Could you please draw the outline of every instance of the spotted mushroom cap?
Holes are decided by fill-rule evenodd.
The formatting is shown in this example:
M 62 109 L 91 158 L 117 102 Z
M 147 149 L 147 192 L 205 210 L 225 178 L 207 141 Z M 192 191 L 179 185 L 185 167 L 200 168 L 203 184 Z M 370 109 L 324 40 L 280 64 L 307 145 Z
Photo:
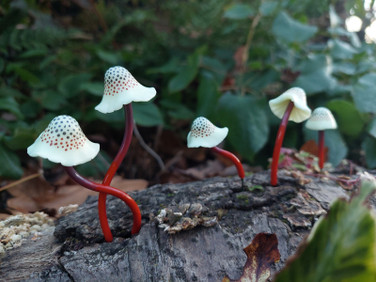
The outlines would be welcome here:
M 228 127 L 220 128 L 213 125 L 209 120 L 204 117 L 198 117 L 193 121 L 190 132 L 188 133 L 187 140 L 187 144 L 188 148 L 193 148 L 202 147 L 211 148 L 216 146 L 224 140 L 228 133 Z
M 66 115 L 61 115 L 54 118 L 43 132 L 39 136 L 33 144 L 27 148 L 27 153 L 32 157 L 42 157 L 56 163 L 60 163 L 64 166 L 73 166 L 85 163 L 93 159 L 98 154 L 100 146 L 96 143 L 91 142 L 83 133 L 77 121 L 73 117 Z
M 337 128 L 337 124 L 335 119 L 333 115 L 330 110 L 324 107 L 318 107 L 313 111 L 311 116 L 307 121 L 305 125 L 308 129 L 315 130 L 320 130 L 335 129 Z
M 110 113 L 120 109 L 125 105 L 134 102 L 146 102 L 153 98 L 156 94 L 155 88 L 151 87 L 146 87 L 140 84 L 132 75 L 128 70 L 123 67 L 119 66 L 115 66 L 108 69 L 105 74 L 105 85 L 104 94 L 100 103 L 94 108 L 103 113 Z
M 294 104 L 294 107 L 290 115 L 289 120 L 299 123 L 309 118 L 311 114 L 311 109 L 307 105 L 306 99 L 306 95 L 305 91 L 301 88 L 297 87 L 294 87 L 289 89 L 283 93 L 279 96 L 269 101 L 269 105 L 274 115 L 281 119 L 283 116 L 291 100 Z

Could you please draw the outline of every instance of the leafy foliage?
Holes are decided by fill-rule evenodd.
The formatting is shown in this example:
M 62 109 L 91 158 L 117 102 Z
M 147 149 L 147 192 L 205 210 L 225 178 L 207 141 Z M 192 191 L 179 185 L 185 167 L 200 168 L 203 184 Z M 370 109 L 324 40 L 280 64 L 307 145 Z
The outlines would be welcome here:
M 278 122 L 268 109 L 267 101 L 292 86 L 299 86 L 307 90 L 309 107 L 328 106 L 333 110 L 339 122 L 339 130 L 327 136 L 331 163 L 335 165 L 350 152 L 353 159 L 360 159 L 359 143 L 365 152 L 368 167 L 376 167 L 376 155 L 371 145 L 376 137 L 367 130 L 376 112 L 375 78 L 376 74 L 375 44 L 366 44 L 355 34 L 344 30 L 344 11 L 352 9 L 360 15 L 364 15 L 356 0 L 346 2 L 345 8 L 340 1 L 319 2 L 290 0 L 277 1 L 161 1 L 92 1 L 87 6 L 80 1 L 53 1 L 51 5 L 37 0 L 3 1 L 0 11 L 0 101 L 1 121 L 0 151 L 4 165 L 0 170 L 0 177 L 15 178 L 20 177 L 24 151 L 37 136 L 54 115 L 69 114 L 78 119 L 88 135 L 110 126 L 119 131 L 123 123 L 122 113 L 106 116 L 95 112 L 94 106 L 99 103 L 103 90 L 103 75 L 106 69 L 114 65 L 123 65 L 143 84 L 156 87 L 158 94 L 155 101 L 135 106 L 134 112 L 137 124 L 144 126 L 161 126 L 174 129 L 182 137 L 186 135 L 191 121 L 198 115 L 204 115 L 220 126 L 229 126 L 230 134 L 226 145 L 230 146 L 252 164 L 263 163 L 269 157 Z M 298 147 L 311 137 L 298 125 L 289 125 L 286 135 L 288 145 Z M 342 146 L 334 146 L 339 139 Z M 337 7 L 341 14 L 336 14 Z

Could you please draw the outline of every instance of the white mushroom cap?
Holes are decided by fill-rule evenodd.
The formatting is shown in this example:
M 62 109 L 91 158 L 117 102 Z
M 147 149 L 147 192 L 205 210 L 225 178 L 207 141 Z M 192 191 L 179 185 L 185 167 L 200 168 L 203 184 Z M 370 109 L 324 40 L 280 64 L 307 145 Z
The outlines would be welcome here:
M 299 123 L 309 118 L 311 114 L 311 109 L 307 106 L 306 97 L 305 91 L 301 88 L 297 87 L 294 87 L 289 89 L 276 98 L 269 101 L 269 105 L 274 115 L 281 119 L 283 116 L 291 100 L 294 104 L 294 107 L 290 115 L 289 120 Z
M 305 125 L 308 129 L 315 130 L 320 130 L 335 129 L 337 128 L 337 124 L 335 119 L 330 110 L 324 107 L 318 107 L 313 111 L 311 116 L 307 121 Z
M 39 136 L 33 144 L 27 148 L 27 153 L 32 157 L 42 157 L 56 163 L 60 163 L 64 166 L 73 166 L 85 163 L 93 159 L 98 153 L 100 148 L 99 144 L 89 141 L 82 131 L 77 121 L 73 117 L 66 115 L 61 115 L 54 118 L 43 132 Z
M 228 127 L 220 128 L 213 125 L 209 120 L 204 117 L 198 117 L 193 121 L 190 132 L 188 133 L 187 140 L 187 144 L 188 148 L 193 148 L 202 147 L 211 148 L 216 146 L 224 140 L 228 133 Z
M 146 102 L 153 98 L 156 94 L 156 91 L 154 87 L 146 87 L 140 84 L 132 75 L 128 70 L 123 67 L 119 66 L 115 66 L 108 69 L 105 74 L 105 85 L 104 94 L 100 103 L 94 108 L 103 113 L 110 113 L 120 109 L 125 105 L 134 102 Z

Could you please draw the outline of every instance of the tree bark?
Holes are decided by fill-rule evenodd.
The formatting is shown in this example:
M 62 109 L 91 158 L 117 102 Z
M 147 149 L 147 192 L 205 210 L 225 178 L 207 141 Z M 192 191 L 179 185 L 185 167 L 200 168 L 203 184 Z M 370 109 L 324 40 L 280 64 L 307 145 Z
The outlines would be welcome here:
M 275 187 L 270 186 L 269 172 L 256 173 L 245 178 L 246 189 L 242 188 L 239 178 L 215 178 L 193 183 L 157 185 L 142 191 L 130 193 L 139 205 L 142 213 L 143 224 L 140 233 L 131 237 L 132 214 L 122 201 L 112 197 L 107 200 L 109 221 L 115 240 L 111 243 L 104 242 L 99 223 L 97 211 L 97 197 L 91 197 L 75 212 L 57 220 L 56 227 L 46 230 L 38 240 L 30 240 L 20 247 L 9 251 L 0 263 L 0 281 L 20 280 L 33 281 L 96 281 L 104 279 L 110 281 L 220 281 L 227 275 L 233 279 L 239 279 L 247 257 L 242 249 L 249 245 L 257 233 L 276 233 L 281 260 L 272 269 L 273 274 L 282 268 L 289 256 L 293 254 L 298 245 L 307 234 L 320 215 L 325 214 L 332 202 L 339 197 L 348 198 L 349 192 L 333 181 L 322 178 L 310 178 L 311 182 L 304 185 L 298 184 L 303 180 L 292 176 L 290 172 L 282 171 L 279 174 L 279 186 Z M 162 229 L 155 218 L 162 209 L 183 212 L 183 217 L 167 217 Z M 163 229 L 180 225 L 189 229 L 170 234 Z

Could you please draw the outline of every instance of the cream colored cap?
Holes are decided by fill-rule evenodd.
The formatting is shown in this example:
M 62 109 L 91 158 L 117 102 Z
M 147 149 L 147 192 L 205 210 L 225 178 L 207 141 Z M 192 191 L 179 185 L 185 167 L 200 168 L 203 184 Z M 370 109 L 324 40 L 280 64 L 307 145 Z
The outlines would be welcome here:
M 146 87 L 140 84 L 131 74 L 128 70 L 123 67 L 119 66 L 115 66 L 107 70 L 105 74 L 105 85 L 104 94 L 100 103 L 94 108 L 103 113 L 110 113 L 120 109 L 125 105 L 134 102 L 146 102 L 152 99 L 156 95 L 156 91 L 154 87 Z
M 333 115 L 330 110 L 324 107 L 318 107 L 313 111 L 311 116 L 307 121 L 305 125 L 308 129 L 315 130 L 320 130 L 335 129 L 337 128 L 337 124 L 335 119 Z
M 73 166 L 85 163 L 95 158 L 98 153 L 100 148 L 99 144 L 91 142 L 83 133 L 77 121 L 73 117 L 66 115 L 61 115 L 54 118 L 43 132 L 39 136 L 32 145 L 27 148 L 27 153 L 32 157 L 42 157 L 56 163 L 60 163 L 64 166 Z
M 187 140 L 187 144 L 188 148 L 193 148 L 202 147 L 211 148 L 216 146 L 224 140 L 228 133 L 228 127 L 220 128 L 213 125 L 207 118 L 203 117 L 198 117 L 193 121 L 190 132 L 188 133 Z
M 269 105 L 274 115 L 281 119 L 283 116 L 291 100 L 294 104 L 294 107 L 289 117 L 289 120 L 299 123 L 309 118 L 311 114 L 311 109 L 307 105 L 306 96 L 305 92 L 302 88 L 294 87 L 289 89 L 283 93 L 279 96 L 269 101 Z

